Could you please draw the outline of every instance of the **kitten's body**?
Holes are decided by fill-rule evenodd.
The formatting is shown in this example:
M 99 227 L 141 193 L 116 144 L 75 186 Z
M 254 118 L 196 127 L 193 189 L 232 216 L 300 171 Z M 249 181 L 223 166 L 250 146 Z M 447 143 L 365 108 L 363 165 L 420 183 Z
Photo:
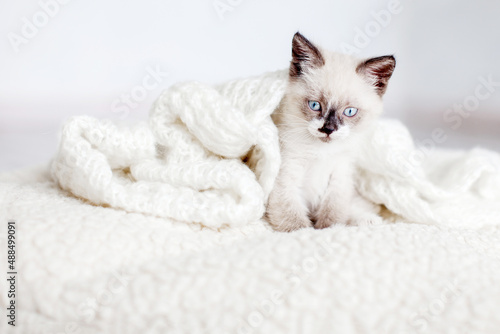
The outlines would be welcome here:
M 293 48 L 293 58 L 290 68 L 290 78 L 286 93 L 278 108 L 272 116 L 279 130 L 282 160 L 281 168 L 269 200 L 267 214 L 270 223 L 278 230 L 289 231 L 304 227 L 325 228 L 334 223 L 354 223 L 363 220 L 376 220 L 368 205 L 355 192 L 352 176 L 355 167 L 353 162 L 382 109 L 381 97 L 394 66 L 392 57 L 362 62 L 350 56 L 321 51 L 298 33 L 294 37 Z M 341 112 L 355 106 L 357 112 L 356 117 L 347 117 Z M 391 65 L 390 73 L 383 81 L 379 81 L 380 69 L 386 71 Z M 309 103 L 317 102 L 323 110 L 312 110 Z

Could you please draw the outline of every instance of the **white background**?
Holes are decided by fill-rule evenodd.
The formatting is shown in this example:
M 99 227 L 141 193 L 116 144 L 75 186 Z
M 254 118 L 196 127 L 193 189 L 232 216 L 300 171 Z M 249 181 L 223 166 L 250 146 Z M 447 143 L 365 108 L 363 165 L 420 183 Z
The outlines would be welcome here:
M 89 1 L 73 0 L 61 5 L 55 0 L 27 1 L 0 1 L 0 156 L 0 170 L 10 170 L 49 160 L 57 148 L 58 134 L 64 121 L 74 115 L 86 114 L 129 122 L 146 119 L 151 104 L 161 91 L 176 81 L 195 80 L 213 83 L 287 67 L 290 59 L 290 45 L 293 34 L 298 30 L 315 43 L 329 49 L 339 51 L 346 45 L 360 46 L 358 56 L 363 57 L 396 54 L 397 67 L 385 97 L 386 109 L 385 116 L 400 119 L 408 125 L 417 140 L 429 139 L 434 128 L 440 127 L 446 132 L 447 140 L 437 146 L 470 148 L 479 145 L 498 150 L 500 141 L 500 87 L 479 103 L 455 130 L 444 118 L 447 110 L 473 96 L 482 76 L 500 83 L 500 2 L 485 0 L 399 1 L 397 13 L 388 17 L 379 13 L 388 13 L 395 0 L 365 1 L 314 0 L 310 1 L 220 0 L 163 1 L 155 0 L 132 1 L 128 0 Z M 125 113 L 117 110 L 122 94 L 131 94 L 156 67 L 166 73 L 146 95 Z M 370 35 L 364 45 L 360 44 L 360 30 Z M 217 11 L 215 4 L 226 4 L 226 11 Z M 384 22 L 377 23 L 374 12 L 384 17 Z M 53 17 L 43 14 L 42 7 L 47 7 Z M 37 30 L 25 28 L 31 24 L 39 24 Z M 14 38 L 23 38 L 23 44 L 13 42 Z

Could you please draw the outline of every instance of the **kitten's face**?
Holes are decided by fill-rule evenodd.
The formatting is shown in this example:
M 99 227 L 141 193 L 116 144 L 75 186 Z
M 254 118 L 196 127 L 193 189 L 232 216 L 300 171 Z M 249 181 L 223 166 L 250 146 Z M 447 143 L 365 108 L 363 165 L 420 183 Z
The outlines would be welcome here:
M 293 127 L 305 127 L 310 135 L 319 140 L 326 143 L 342 140 L 354 133 L 362 131 L 363 127 L 375 119 L 382 111 L 382 98 L 396 62 L 392 56 L 381 57 L 363 61 L 347 55 L 339 54 L 318 49 L 298 33 L 294 37 L 292 48 L 293 59 L 290 68 L 290 77 L 288 89 L 285 98 L 286 118 Z

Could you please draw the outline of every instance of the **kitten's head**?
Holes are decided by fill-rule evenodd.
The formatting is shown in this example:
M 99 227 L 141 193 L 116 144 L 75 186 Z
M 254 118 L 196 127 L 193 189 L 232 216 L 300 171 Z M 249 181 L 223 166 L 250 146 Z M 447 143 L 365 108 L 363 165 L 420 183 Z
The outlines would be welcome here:
M 326 142 L 342 140 L 360 131 L 382 112 L 382 97 L 386 91 L 387 85 L 395 67 L 395 59 L 392 55 L 363 60 L 347 55 L 321 50 L 297 32 L 294 36 L 292 44 L 292 59 L 289 71 L 289 84 L 284 101 L 289 123 L 294 127 L 307 127 L 308 133 L 319 140 Z

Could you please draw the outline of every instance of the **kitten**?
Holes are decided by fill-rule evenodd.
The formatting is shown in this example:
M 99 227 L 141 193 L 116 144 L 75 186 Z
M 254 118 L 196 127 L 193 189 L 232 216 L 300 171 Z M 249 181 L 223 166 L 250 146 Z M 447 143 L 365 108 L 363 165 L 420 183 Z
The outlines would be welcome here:
M 272 116 L 279 130 L 282 164 L 273 190 L 270 195 L 266 214 L 267 218 L 277 231 L 290 231 L 305 227 L 324 228 L 336 223 L 353 224 L 380 222 L 375 206 L 362 199 L 355 191 L 353 179 L 353 172 L 355 168 L 355 159 L 368 135 L 375 125 L 375 121 L 382 110 L 382 99 L 395 66 L 395 59 L 392 55 L 364 60 L 359 60 L 351 56 L 326 51 L 318 48 L 298 32 L 294 36 L 292 44 L 292 59 L 289 70 L 289 80 L 286 92 L 279 106 Z

